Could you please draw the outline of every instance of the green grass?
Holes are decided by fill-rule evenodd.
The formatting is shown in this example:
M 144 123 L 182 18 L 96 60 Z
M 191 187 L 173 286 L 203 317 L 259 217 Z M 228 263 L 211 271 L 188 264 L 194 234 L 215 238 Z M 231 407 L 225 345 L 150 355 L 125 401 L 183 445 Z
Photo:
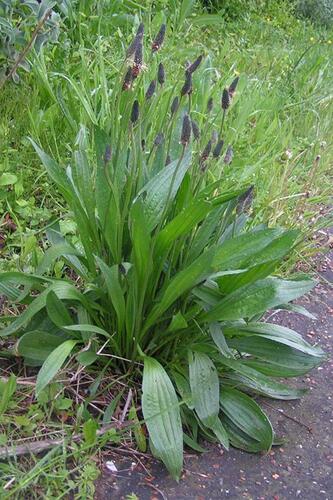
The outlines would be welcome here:
M 301 255 L 305 258 L 313 252 L 311 234 L 319 226 L 330 221 L 317 218 L 318 208 L 329 203 L 333 144 L 330 131 L 333 115 L 331 81 L 332 33 L 315 29 L 278 9 L 263 16 L 255 15 L 226 24 L 220 18 L 195 16 L 182 21 L 179 11 L 175 17 L 178 29 L 168 35 L 164 52 L 169 57 L 166 71 L 169 84 L 182 74 L 184 60 L 193 58 L 202 52 L 211 56 L 210 75 L 215 79 L 220 90 L 231 77 L 240 74 L 240 82 L 234 106 L 228 118 L 226 142 L 234 145 L 235 159 L 224 173 L 229 184 L 254 183 L 257 194 L 253 206 L 254 224 L 264 222 L 301 228 L 305 235 Z M 55 188 L 48 180 L 26 136 L 31 136 L 58 160 L 70 157 L 72 144 L 77 134 L 77 123 L 83 123 L 89 132 L 94 119 L 106 124 L 110 112 L 107 85 L 117 72 L 121 59 L 121 47 L 128 39 L 132 26 L 119 23 L 116 31 L 108 26 L 107 15 L 100 26 L 96 17 L 89 20 L 81 16 L 78 33 L 71 33 L 71 46 L 61 43 L 35 62 L 32 73 L 22 78 L 21 86 L 7 85 L 1 95 L 0 140 L 0 171 L 15 174 L 18 181 L 12 186 L 0 187 L 0 213 L 9 213 L 18 230 L 10 233 L 1 219 L 0 233 L 5 234 L 6 244 L 2 251 L 1 270 L 16 268 L 32 272 L 43 256 L 43 229 L 52 220 L 60 218 L 62 231 L 76 241 L 75 229 Z M 70 490 L 92 499 L 92 482 L 98 470 L 89 457 L 96 455 L 103 442 L 96 442 L 94 450 L 89 450 L 83 441 L 69 455 L 61 446 L 44 459 L 13 459 L 1 465 L 0 487 L 7 485 L 8 496 L 17 498 L 29 492 L 32 498 L 67 496 Z M 18 439 L 36 436 L 41 422 L 45 425 L 45 435 L 58 429 L 70 434 L 73 426 L 80 426 L 83 420 L 74 416 L 81 407 L 74 405 L 69 411 L 69 424 L 61 424 L 61 409 L 55 408 L 52 414 L 40 402 L 36 403 L 33 425 L 16 418 L 25 414 L 31 390 L 19 388 L 1 425 L 2 444 L 14 442 Z M 158 13 L 153 21 L 146 23 L 148 33 L 154 33 L 163 16 Z M 62 94 L 62 110 L 59 104 L 59 88 Z M 71 83 L 80 82 L 77 92 Z M 59 399 L 65 397 L 61 386 Z M 318 153 L 321 157 L 320 162 L 314 162 Z M 67 42 L 65 32 L 61 41 Z M 296 261 L 290 260 L 289 269 Z

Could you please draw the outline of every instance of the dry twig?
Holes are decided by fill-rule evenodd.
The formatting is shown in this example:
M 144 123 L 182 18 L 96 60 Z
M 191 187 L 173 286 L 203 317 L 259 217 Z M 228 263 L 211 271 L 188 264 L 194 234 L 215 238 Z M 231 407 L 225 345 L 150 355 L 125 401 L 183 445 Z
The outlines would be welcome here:
M 18 68 L 20 64 L 24 59 L 28 53 L 31 49 L 35 41 L 37 36 L 43 27 L 51 13 L 51 9 L 48 9 L 43 16 L 39 21 L 36 26 L 32 34 L 31 38 L 25 47 L 19 55 L 15 61 L 12 67 L 8 73 L 0 83 L 0 90 L 2 89 L 6 82 L 11 78 Z
M 8 458 L 14 456 L 19 456 L 29 454 L 38 454 L 49 449 L 59 446 L 63 445 L 67 437 L 65 436 L 59 439 L 49 440 L 43 440 L 29 443 L 22 445 L 6 447 L 0 447 L 0 460 Z M 104 426 L 97 430 L 97 435 L 102 436 L 111 429 L 123 429 L 133 424 L 132 420 L 125 423 L 111 423 Z M 71 437 L 70 441 L 74 442 L 78 442 L 83 440 L 83 434 L 76 434 Z

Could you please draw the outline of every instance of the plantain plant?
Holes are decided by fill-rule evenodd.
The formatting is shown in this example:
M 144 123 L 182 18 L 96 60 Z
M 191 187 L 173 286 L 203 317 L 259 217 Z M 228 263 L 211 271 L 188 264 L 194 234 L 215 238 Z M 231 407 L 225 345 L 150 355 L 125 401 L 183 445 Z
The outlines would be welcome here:
M 295 389 L 273 379 L 302 375 L 320 363 L 324 355 L 320 348 L 312 346 L 293 330 L 262 320 L 266 311 L 273 308 L 295 309 L 305 315 L 308 311 L 289 303 L 311 290 L 315 283 L 307 278 L 282 279 L 272 275 L 297 242 L 299 236 L 296 231 L 252 225 L 249 207 L 254 192 L 251 186 L 229 187 L 224 169 L 232 168 L 233 148 L 225 144 L 227 116 L 232 106 L 239 78 L 228 83 L 217 103 L 210 97 L 218 92 L 209 87 L 198 96 L 194 78 L 204 79 L 204 57 L 200 55 L 193 63 L 186 65 L 184 79 L 175 85 L 168 85 L 160 51 L 166 32 L 163 24 L 149 50 L 143 48 L 144 28 L 141 23 L 110 93 L 110 120 L 100 128 L 95 124 L 89 133 L 83 127 L 78 136 L 73 156 L 65 169 L 31 140 L 47 172 L 61 194 L 77 226 L 77 244 L 64 238 L 55 224 L 46 232 L 49 246 L 35 273 L 7 272 L 0 275 L 0 292 L 13 302 L 25 306 L 22 313 L 7 323 L 0 335 L 16 337 L 16 352 L 28 365 L 39 366 L 36 388 L 37 396 L 57 374 L 69 357 L 84 367 L 94 363 L 101 367 L 112 357 L 114 370 L 129 374 L 128 383 L 142 384 L 141 406 L 153 454 L 162 460 L 174 478 L 180 478 L 183 460 L 183 443 L 200 451 L 199 436 L 219 441 L 227 450 L 230 445 L 252 452 L 267 451 L 277 442 L 269 420 L 253 397 L 257 395 L 280 399 L 296 399 L 304 394 L 304 389 Z M 58 259 L 66 263 L 61 280 L 53 278 L 52 269 Z M 144 51 L 149 53 L 147 65 L 143 62 Z

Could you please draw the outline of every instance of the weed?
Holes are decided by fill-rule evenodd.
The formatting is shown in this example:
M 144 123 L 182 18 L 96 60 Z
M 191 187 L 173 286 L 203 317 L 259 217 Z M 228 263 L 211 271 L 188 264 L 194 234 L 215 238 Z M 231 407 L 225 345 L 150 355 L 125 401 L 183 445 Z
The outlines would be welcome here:
M 133 59 L 128 57 L 114 84 L 109 102 L 110 116 L 103 116 L 103 129 L 98 126 L 97 110 L 86 99 L 86 95 L 67 77 L 93 122 L 92 141 L 85 126 L 80 129 L 70 163 L 65 169 L 35 143 L 31 142 L 77 224 L 78 241 L 76 245 L 62 236 L 56 224 L 47 231 L 49 246 L 34 275 L 11 271 L 0 275 L 0 289 L 11 301 L 26 305 L 23 312 L 2 329 L 1 337 L 17 337 L 16 351 L 28 365 L 41 366 L 36 381 L 35 396 L 40 399 L 67 362 L 76 363 L 79 367 L 106 366 L 105 359 L 112 358 L 114 368 L 123 374 L 131 387 L 121 421 L 126 415 L 133 390 L 138 392 L 153 454 L 162 460 L 174 478 L 179 479 L 183 461 L 183 442 L 197 448 L 198 434 L 218 440 L 227 450 L 231 445 L 250 451 L 268 451 L 275 441 L 271 423 L 258 405 L 246 392 L 250 390 L 267 396 L 285 399 L 299 398 L 303 392 L 274 381 L 274 377 L 302 375 L 321 362 L 325 354 L 317 347 L 313 347 L 294 331 L 263 322 L 263 315 L 269 308 L 282 307 L 310 290 L 314 283 L 306 278 L 284 280 L 270 276 L 297 242 L 298 231 L 251 226 L 248 208 L 252 198 L 252 188 L 232 185 L 223 175 L 223 169 L 233 163 L 233 145 L 221 156 L 227 116 L 232 112 L 237 81 L 224 89 L 212 123 L 205 116 L 207 96 L 220 93 L 213 85 L 196 90 L 194 75 L 203 77 L 207 64 L 201 56 L 185 70 L 185 84 L 180 77 L 177 86 L 156 86 L 155 76 L 158 66 L 150 57 L 147 63 L 148 90 L 144 91 L 144 39 L 141 24 L 132 44 Z M 90 417 L 83 424 L 84 441 L 88 447 L 96 443 L 98 424 Z M 195 115 L 206 125 L 204 133 L 193 141 L 191 117 Z M 61 279 L 54 278 L 50 271 L 59 259 L 65 263 Z M 122 90 L 130 67 L 133 78 L 131 93 Z M 169 113 L 169 106 L 177 91 L 181 93 L 177 105 Z M 215 126 L 219 129 L 219 140 L 212 156 L 212 143 L 217 141 Z M 153 43 L 152 55 L 156 54 L 161 38 Z

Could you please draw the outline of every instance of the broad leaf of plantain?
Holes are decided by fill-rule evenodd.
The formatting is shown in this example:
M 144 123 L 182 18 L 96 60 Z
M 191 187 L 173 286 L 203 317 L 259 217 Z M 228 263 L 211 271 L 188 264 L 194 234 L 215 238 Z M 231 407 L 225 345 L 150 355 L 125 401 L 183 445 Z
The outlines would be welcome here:
M 190 384 L 194 407 L 197 414 L 202 423 L 207 427 L 212 430 L 222 445 L 228 450 L 229 442 L 227 434 L 219 418 L 219 400 L 220 394 L 219 381 L 217 371 L 211 360 L 206 354 L 199 352 L 190 353 L 189 368 Z
M 258 405 L 252 398 L 241 392 L 232 388 L 223 387 L 221 391 L 220 400 L 221 408 L 228 419 L 232 421 L 234 425 L 252 439 L 258 443 L 258 448 L 263 451 L 269 451 L 273 443 L 273 430 L 270 421 Z M 234 444 L 231 435 L 230 437 L 232 444 Z
M 153 447 L 154 454 L 163 461 L 173 478 L 178 481 L 181 473 L 183 462 L 183 433 L 180 415 L 178 399 L 175 390 L 169 377 L 164 369 L 159 362 L 150 357 L 145 357 L 144 361 L 142 405 L 142 409 L 146 424 Z

